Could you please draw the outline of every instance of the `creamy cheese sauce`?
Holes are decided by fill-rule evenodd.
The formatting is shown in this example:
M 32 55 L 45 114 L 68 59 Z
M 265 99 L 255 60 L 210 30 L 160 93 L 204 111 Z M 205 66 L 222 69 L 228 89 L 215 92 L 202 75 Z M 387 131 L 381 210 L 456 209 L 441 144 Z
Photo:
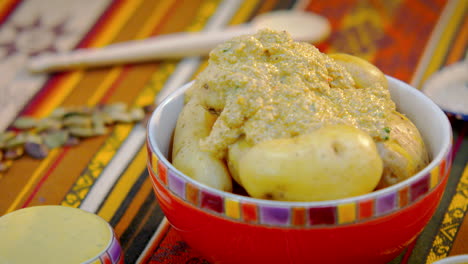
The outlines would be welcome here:
M 0 264 L 45 263 L 51 264 L 60 263 L 82 263 L 99 255 L 102 251 L 106 249 L 112 238 L 112 231 L 108 225 L 104 220 L 93 214 L 78 209 L 60 206 L 37 206 L 16 211 L 0 217 Z
M 211 52 L 208 66 L 197 78 L 192 88 L 187 94 L 189 98 L 195 98 L 206 108 L 219 115 L 209 136 L 201 141 L 201 149 L 212 152 L 220 158 L 225 155 L 228 146 L 236 141 L 240 136 L 244 136 L 251 145 L 270 139 L 291 137 L 310 132 L 326 124 L 348 124 L 360 128 L 377 140 L 383 139 L 389 134 L 385 130 L 388 116 L 396 109 L 387 89 L 377 83 L 372 87 L 357 88 L 350 74 L 333 60 L 308 43 L 294 42 L 288 33 L 264 29 L 253 35 L 240 36 L 220 45 Z

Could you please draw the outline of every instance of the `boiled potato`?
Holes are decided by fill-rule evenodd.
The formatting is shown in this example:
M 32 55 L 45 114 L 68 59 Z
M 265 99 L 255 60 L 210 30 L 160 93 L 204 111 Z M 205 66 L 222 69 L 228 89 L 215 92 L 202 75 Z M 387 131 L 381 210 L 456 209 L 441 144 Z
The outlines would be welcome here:
M 174 136 L 173 151 L 172 156 L 173 160 L 172 162 L 175 167 L 183 173 L 192 178 L 202 183 L 220 190 L 228 191 L 232 191 L 232 181 L 226 166 L 222 160 L 216 158 L 210 153 L 202 151 L 199 146 L 200 139 L 208 135 L 215 120 L 216 116 L 212 114 L 201 106 L 196 100 L 190 100 L 183 108 L 176 125 Z
M 243 157 L 252 146 L 242 137 L 233 144 L 229 146 L 228 151 L 227 158 L 226 156 L 228 167 L 228 168 L 232 177 L 238 184 L 242 185 L 242 183 L 239 176 L 239 161 L 241 157 Z
M 251 197 L 277 200 L 298 201 L 317 201 L 337 199 L 359 195 L 371 192 L 376 186 L 380 179 L 383 166 L 374 141 L 368 134 L 354 127 L 345 125 L 328 125 L 310 133 L 291 138 L 275 139 L 262 142 L 254 146 L 244 154 L 239 161 L 239 176 L 243 186 Z
M 345 68 L 351 75 L 355 82 L 357 88 L 363 88 L 372 86 L 378 83 L 384 87 L 384 88 L 388 88 L 388 82 L 384 74 L 375 66 L 367 61 L 356 56 L 346 54 L 338 53 L 327 55 L 336 61 L 339 64 Z
M 379 153 L 383 160 L 384 164 L 384 168 L 382 178 L 378 185 L 378 188 L 384 188 L 402 181 L 410 177 L 426 166 L 429 161 L 429 156 L 419 131 L 411 121 L 403 115 L 397 112 L 394 112 L 389 119 L 389 126 L 390 130 L 389 139 L 385 141 L 377 142 L 377 146 Z

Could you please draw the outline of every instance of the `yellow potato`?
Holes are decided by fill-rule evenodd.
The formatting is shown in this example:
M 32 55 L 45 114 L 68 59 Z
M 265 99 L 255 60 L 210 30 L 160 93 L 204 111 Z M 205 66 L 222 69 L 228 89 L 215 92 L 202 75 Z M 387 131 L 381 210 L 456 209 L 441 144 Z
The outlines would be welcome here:
M 369 135 L 359 129 L 345 125 L 328 125 L 311 133 L 292 138 L 275 139 L 262 142 L 252 147 L 239 161 L 239 175 L 244 188 L 252 197 L 277 200 L 298 201 L 318 201 L 336 199 L 359 195 L 371 192 L 376 186 L 380 179 L 382 172 L 382 161 L 377 151 L 375 143 Z
M 229 146 L 228 151 L 227 158 L 226 156 L 228 168 L 232 177 L 236 182 L 242 186 L 242 183 L 239 176 L 239 161 L 241 157 L 243 157 L 252 146 L 244 139 L 246 138 L 242 138 L 238 140 L 233 144 Z
M 188 176 L 202 183 L 220 190 L 228 191 L 232 191 L 232 181 L 226 166 L 222 160 L 216 158 L 210 153 L 202 151 L 199 146 L 200 139 L 208 135 L 215 120 L 216 116 L 212 114 L 201 106 L 196 100 L 190 100 L 184 107 L 179 116 L 176 126 L 174 137 L 172 160 L 173 165 L 179 170 Z
M 363 88 L 372 86 L 378 83 L 387 89 L 388 87 L 388 82 L 384 74 L 375 66 L 367 61 L 356 56 L 346 54 L 338 53 L 327 55 L 336 61 L 339 64 L 345 68 L 351 75 L 355 82 L 357 88 Z
M 390 116 L 389 125 L 390 132 L 389 139 L 385 141 L 377 142 L 377 146 L 379 153 L 383 160 L 384 164 L 384 170 L 381 180 L 378 185 L 378 188 L 384 188 L 402 181 L 410 177 L 426 166 L 429 161 L 429 156 L 421 136 L 418 130 L 410 120 L 398 112 L 395 112 Z

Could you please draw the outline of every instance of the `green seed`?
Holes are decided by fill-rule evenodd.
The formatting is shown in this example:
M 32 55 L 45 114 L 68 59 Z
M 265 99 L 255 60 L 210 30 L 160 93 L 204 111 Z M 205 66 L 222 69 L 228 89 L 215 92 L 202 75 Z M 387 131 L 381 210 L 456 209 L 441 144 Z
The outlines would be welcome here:
M 15 133 L 11 131 L 8 131 L 0 133 L 0 149 L 1 149 L 5 146 L 6 142 L 12 139 L 16 136 L 16 133 Z
M 26 117 L 20 117 L 14 121 L 13 126 L 14 127 L 22 130 L 31 129 L 37 126 L 39 121 L 37 119 L 30 117 Z
M 128 113 L 120 112 L 112 112 L 108 114 L 110 115 L 110 117 L 116 122 L 125 123 L 129 123 L 133 121 L 133 120 L 132 116 Z
M 82 138 L 91 137 L 96 135 L 96 134 L 93 128 L 73 127 L 69 127 L 68 130 L 69 131 L 71 135 Z
M 24 133 L 25 143 L 29 142 L 34 143 L 41 144 L 43 143 L 43 139 L 40 135 L 33 133 Z
M 6 142 L 5 143 L 3 147 L 5 149 L 13 148 L 24 144 L 26 141 L 26 137 L 21 133 L 19 133 L 16 137 L 11 139 Z
M 65 108 L 61 107 L 57 107 L 59 108 L 54 109 L 52 113 L 48 116 L 51 118 L 58 119 L 62 119 L 68 112 Z
M 103 111 L 108 113 L 115 112 L 125 112 L 127 109 L 127 104 L 126 104 L 122 102 L 115 102 L 117 103 L 107 104 L 109 105 L 104 105 L 102 109 L 103 109 Z
M 143 109 L 141 108 L 132 108 L 129 113 L 133 121 L 136 122 L 143 120 L 145 116 L 145 113 Z
M 92 126 L 92 122 L 91 117 L 87 116 L 74 115 L 72 116 L 71 116 L 64 118 L 63 123 L 64 126 L 68 127 L 72 126 L 85 127 L 90 127 Z
M 64 145 L 67 141 L 69 137 L 69 131 L 60 130 L 59 131 L 49 132 L 51 133 L 46 133 L 43 137 L 45 145 L 50 149 L 60 147 Z
M 66 118 L 74 116 L 88 116 L 95 110 L 91 108 L 86 106 L 81 106 L 83 107 L 69 107 L 65 109 L 65 113 L 62 118 Z
M 62 122 L 59 120 L 52 118 L 46 118 L 39 121 L 36 127 L 36 131 L 39 132 L 47 130 L 57 130 L 61 128 L 62 128 Z

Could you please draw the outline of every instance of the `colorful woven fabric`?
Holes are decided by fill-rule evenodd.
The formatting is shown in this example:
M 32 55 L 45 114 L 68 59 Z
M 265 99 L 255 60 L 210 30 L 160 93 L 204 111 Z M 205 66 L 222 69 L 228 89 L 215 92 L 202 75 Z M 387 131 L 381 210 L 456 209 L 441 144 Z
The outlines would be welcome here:
M 274 0 L 232 1 L 226 0 L 162 1 L 140 0 L 63 1 L 45 0 L 2 0 L 0 4 L 0 112 L 0 131 L 8 128 L 17 116 L 45 117 L 59 106 L 94 105 L 121 101 L 138 107 L 153 103 L 160 90 L 184 84 L 191 80 L 206 63 L 206 58 L 188 58 L 180 60 L 167 60 L 86 70 L 76 70 L 53 74 L 30 74 L 27 70 L 27 59 L 38 54 L 82 48 L 100 47 L 114 43 L 145 38 L 174 32 L 212 30 L 249 21 L 256 15 L 272 10 L 297 8 L 320 14 L 328 18 L 332 26 L 332 33 L 329 38 L 316 46 L 323 52 L 345 52 L 365 58 L 377 66 L 385 73 L 420 88 L 428 77 L 443 67 L 464 59 L 468 45 L 468 1 L 424 0 L 360 1 L 316 0 L 312 1 Z M 113 226 L 125 253 L 125 263 L 209 263 L 203 256 L 192 250 L 168 224 L 156 201 L 146 167 L 145 128 L 141 125 L 119 124 L 105 135 L 83 141 L 78 146 L 53 149 L 43 161 L 26 157 L 16 160 L 8 171 L 0 175 L 0 215 L 25 207 L 46 204 L 57 204 L 81 208 L 100 215 Z M 453 164 L 445 195 L 434 217 L 415 243 L 391 263 L 430 263 L 447 256 L 468 253 L 468 220 L 465 216 L 468 203 L 468 142 L 467 135 L 468 123 L 451 118 L 454 133 L 452 154 Z

